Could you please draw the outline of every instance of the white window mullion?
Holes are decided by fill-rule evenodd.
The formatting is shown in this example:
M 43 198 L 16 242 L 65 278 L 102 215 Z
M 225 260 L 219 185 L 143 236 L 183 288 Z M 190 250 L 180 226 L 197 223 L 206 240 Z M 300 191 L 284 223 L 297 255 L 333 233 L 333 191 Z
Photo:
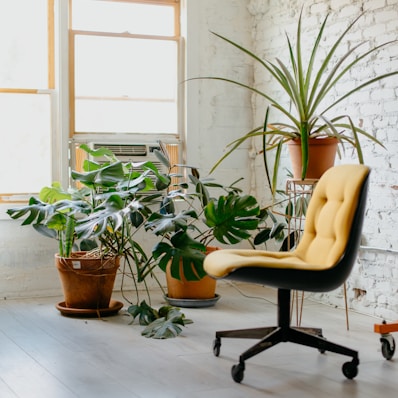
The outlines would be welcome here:
M 60 181 L 64 187 L 69 186 L 69 159 L 70 155 L 69 146 L 69 133 L 70 129 L 69 122 L 70 117 L 69 108 L 69 56 L 68 52 L 69 44 L 69 6 L 68 1 L 62 0 L 56 0 L 55 5 L 55 78 L 57 90 L 54 100 L 54 105 L 52 114 L 53 118 L 53 126 L 54 130 L 52 146 L 53 150 L 53 172 L 54 180 Z

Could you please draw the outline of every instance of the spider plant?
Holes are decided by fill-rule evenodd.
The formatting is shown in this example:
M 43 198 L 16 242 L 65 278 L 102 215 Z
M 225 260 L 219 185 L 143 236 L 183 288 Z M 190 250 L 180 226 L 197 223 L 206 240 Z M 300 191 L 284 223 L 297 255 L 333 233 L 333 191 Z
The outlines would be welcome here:
M 212 32 L 216 36 L 243 52 L 260 64 L 276 83 L 285 95 L 280 101 L 270 93 L 241 82 L 221 77 L 201 77 L 193 79 L 214 79 L 234 84 L 249 90 L 265 99 L 268 103 L 264 123 L 229 144 L 226 152 L 214 166 L 212 171 L 228 156 L 247 139 L 258 136 L 263 136 L 264 157 L 266 161 L 266 151 L 276 149 L 271 183 L 268 167 L 266 174 L 274 194 L 276 189 L 277 175 L 281 157 L 281 149 L 289 140 L 300 140 L 302 164 L 301 177 L 305 178 L 309 160 L 308 151 L 310 138 L 318 138 L 335 137 L 343 150 L 345 144 L 354 148 L 359 162 L 364 163 L 361 138 L 368 139 L 383 147 L 379 140 L 356 124 L 350 115 L 334 111 L 340 103 L 364 88 L 381 80 L 398 74 L 398 71 L 381 74 L 359 83 L 352 89 L 347 89 L 344 93 L 344 79 L 361 62 L 371 63 L 371 56 L 384 47 L 396 41 L 386 42 L 359 53 L 356 52 L 366 44 L 365 40 L 351 47 L 342 55 L 336 55 L 347 35 L 351 31 L 363 14 L 351 22 L 330 48 L 326 49 L 324 58 L 319 61 L 318 56 L 329 14 L 325 17 L 310 52 L 307 63 L 303 62 L 304 56 L 302 46 L 302 11 L 298 21 L 295 47 L 287 34 L 286 38 L 288 51 L 288 63 L 278 58 L 273 62 L 263 59 L 235 42 L 219 34 Z M 270 112 L 273 108 L 283 118 L 270 121 Z M 338 86 L 339 92 L 332 91 Z

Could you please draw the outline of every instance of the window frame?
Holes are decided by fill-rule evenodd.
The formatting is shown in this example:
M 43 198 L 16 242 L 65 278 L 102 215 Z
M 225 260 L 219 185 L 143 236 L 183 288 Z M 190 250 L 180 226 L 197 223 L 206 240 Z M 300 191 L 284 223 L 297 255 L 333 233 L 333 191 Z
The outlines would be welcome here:
M 69 49 L 68 51 L 69 57 L 69 139 L 72 143 L 85 143 L 94 141 L 111 142 L 155 142 L 158 138 L 160 134 L 150 133 L 106 133 L 102 132 L 96 133 L 80 132 L 75 130 L 75 72 L 74 68 L 75 62 L 75 40 L 76 36 L 87 36 L 148 39 L 158 40 L 173 41 L 177 43 L 178 61 L 177 69 L 178 67 L 177 78 L 178 82 L 183 81 L 184 72 L 183 49 L 183 43 L 181 35 L 181 27 L 180 16 L 181 4 L 180 0 L 106 0 L 110 2 L 146 4 L 173 6 L 174 10 L 174 36 L 146 35 L 125 32 L 121 33 L 79 30 L 72 29 L 72 17 L 69 18 Z M 184 134 L 183 99 L 184 92 L 178 84 L 177 93 L 177 129 L 176 133 L 162 133 L 161 136 L 163 141 L 174 143 L 180 143 Z M 69 0 L 69 5 L 70 15 L 72 12 L 72 0 Z M 73 159 L 73 150 L 70 151 Z M 71 165 L 75 164 L 74 158 Z
M 50 95 L 51 109 L 51 171 L 52 181 L 60 181 L 62 185 L 66 187 L 70 185 L 70 169 L 74 167 L 76 158 L 74 149 L 77 143 L 88 142 L 98 140 L 100 134 L 100 140 L 110 142 L 131 142 L 152 143 L 157 140 L 154 134 L 138 134 L 132 133 L 115 135 L 106 137 L 103 133 L 97 134 L 86 133 L 80 134 L 74 132 L 72 126 L 73 108 L 71 104 L 74 99 L 72 95 L 74 83 L 71 78 L 73 71 L 72 67 L 74 60 L 70 55 L 73 44 L 71 37 L 70 5 L 72 1 L 56 0 L 47 0 L 48 14 L 48 89 L 0 88 L 0 93 L 9 93 L 39 95 L 46 94 Z M 184 43 L 181 33 L 181 22 L 180 18 L 181 0 L 110 0 L 108 1 L 149 4 L 173 5 L 175 15 L 175 23 L 173 40 L 177 40 L 178 52 L 178 82 L 183 81 L 185 70 Z M 177 134 L 162 134 L 162 140 L 167 144 L 178 144 L 179 158 L 183 154 L 185 131 L 184 98 L 184 88 L 179 83 L 177 97 Z M 6 209 L 12 204 L 26 203 L 30 196 L 38 192 L 17 193 L 7 192 L 0 192 L 0 219 L 9 219 L 5 214 Z M 162 36 L 153 36 L 157 39 Z
M 55 124 L 56 106 L 55 91 L 56 87 L 55 60 L 55 16 L 54 12 L 55 8 L 55 0 L 47 0 L 47 28 L 48 34 L 47 45 L 48 49 L 47 64 L 48 68 L 47 85 L 47 89 L 39 88 L 24 88 L 0 87 L 0 93 L 6 94 L 41 95 L 46 94 L 50 96 L 51 134 L 53 138 L 56 127 Z M 3 192 L 0 191 L 0 205 L 11 203 L 26 203 L 28 196 L 32 194 L 28 192 L 23 193 Z M 52 169 L 51 173 L 53 176 L 55 172 L 54 161 L 55 156 L 54 145 L 54 139 L 52 139 L 52 153 L 51 157 L 52 161 Z

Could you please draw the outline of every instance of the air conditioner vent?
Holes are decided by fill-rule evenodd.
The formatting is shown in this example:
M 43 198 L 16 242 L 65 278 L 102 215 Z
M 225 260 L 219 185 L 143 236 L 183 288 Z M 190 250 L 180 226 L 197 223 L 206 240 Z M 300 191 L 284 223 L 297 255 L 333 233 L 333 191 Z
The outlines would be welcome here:
M 107 144 L 93 143 L 93 149 L 98 149 L 104 146 L 112 151 L 117 157 L 124 156 L 130 157 L 131 156 L 135 157 L 141 156 L 143 157 L 148 155 L 148 146 L 144 144 Z

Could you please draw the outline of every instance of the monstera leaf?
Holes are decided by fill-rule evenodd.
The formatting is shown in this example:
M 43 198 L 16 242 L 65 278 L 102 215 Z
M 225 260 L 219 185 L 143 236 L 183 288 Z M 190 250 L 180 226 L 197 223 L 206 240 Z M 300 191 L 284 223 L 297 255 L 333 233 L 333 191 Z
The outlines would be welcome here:
M 116 162 L 92 171 L 83 173 L 75 171 L 72 171 L 71 175 L 73 179 L 80 182 L 86 186 L 90 188 L 101 187 L 111 187 L 124 180 L 124 173 L 123 166 L 121 162 Z
M 171 213 L 164 214 L 160 213 L 152 213 L 149 217 L 145 227 L 147 230 L 151 230 L 156 235 L 163 235 L 167 233 L 174 232 L 181 230 L 185 231 L 188 227 L 189 222 L 193 219 L 198 219 L 197 213 L 193 210 L 184 210 L 177 214 Z
M 154 248 L 152 252 L 155 259 L 159 261 L 159 267 L 165 271 L 170 262 L 170 270 L 172 277 L 181 280 L 182 277 L 181 270 L 186 280 L 193 281 L 202 279 L 206 274 L 203 268 L 203 263 L 205 256 L 205 246 L 201 243 L 191 238 L 185 230 L 180 230 L 173 235 L 170 240 L 170 243 L 163 241 L 159 242 Z
M 235 244 L 251 236 L 249 231 L 256 230 L 259 220 L 257 217 L 260 211 L 257 201 L 253 196 L 247 195 L 242 195 L 230 194 L 226 196 L 221 196 L 216 200 L 211 200 L 205 208 L 204 213 L 206 218 L 205 222 L 207 226 L 213 228 L 213 236 L 220 242 L 226 244 Z
M 188 324 L 194 323 L 190 319 L 186 319 L 184 314 L 180 312 L 179 308 L 168 306 L 164 306 L 159 309 L 158 318 L 151 323 L 146 327 L 142 333 L 142 335 L 148 338 L 160 339 L 173 338 L 178 336 L 182 331 L 182 327 Z

